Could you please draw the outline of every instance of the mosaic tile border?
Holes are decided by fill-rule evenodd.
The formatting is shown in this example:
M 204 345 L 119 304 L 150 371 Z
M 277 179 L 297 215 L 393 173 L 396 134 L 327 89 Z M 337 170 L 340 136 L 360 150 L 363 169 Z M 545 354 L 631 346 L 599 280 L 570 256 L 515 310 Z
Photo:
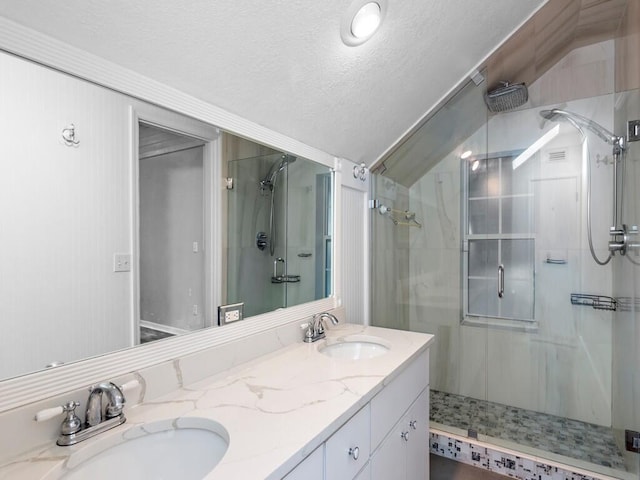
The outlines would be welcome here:
M 520 480 L 615 480 L 614 477 L 602 475 L 591 476 L 558 467 L 527 456 L 508 453 L 466 440 L 458 439 L 445 434 L 430 431 L 430 453 L 437 455 L 512 478 Z

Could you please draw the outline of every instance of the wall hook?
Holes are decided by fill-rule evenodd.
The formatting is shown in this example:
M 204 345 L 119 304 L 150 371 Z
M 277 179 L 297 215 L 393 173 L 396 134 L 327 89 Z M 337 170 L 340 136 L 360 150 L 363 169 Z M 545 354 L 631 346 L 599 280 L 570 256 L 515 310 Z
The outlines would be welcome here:
M 70 124 L 62 130 L 62 137 L 65 145 L 70 146 L 76 147 L 79 145 L 80 141 L 76 139 L 76 133 L 74 124 Z

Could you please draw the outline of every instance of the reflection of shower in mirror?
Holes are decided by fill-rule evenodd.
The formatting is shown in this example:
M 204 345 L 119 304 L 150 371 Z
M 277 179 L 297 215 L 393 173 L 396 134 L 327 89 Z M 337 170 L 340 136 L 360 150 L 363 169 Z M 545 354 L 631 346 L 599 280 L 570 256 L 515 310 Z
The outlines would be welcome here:
M 288 167 L 288 165 L 296 161 L 296 157 L 288 154 L 283 154 L 280 162 L 273 165 L 266 176 L 260 181 L 260 191 L 262 195 L 271 194 L 270 202 L 269 225 L 269 232 L 267 236 L 267 242 L 269 246 L 269 252 L 271 256 L 274 256 L 277 231 L 275 221 L 275 204 L 276 184 L 278 175 Z

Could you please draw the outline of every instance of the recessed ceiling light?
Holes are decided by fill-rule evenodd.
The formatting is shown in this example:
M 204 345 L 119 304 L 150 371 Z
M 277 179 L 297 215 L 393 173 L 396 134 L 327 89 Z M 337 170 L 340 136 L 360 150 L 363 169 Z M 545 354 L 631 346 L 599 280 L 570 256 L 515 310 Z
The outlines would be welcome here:
M 472 171 L 476 171 L 478 169 L 479 165 L 479 161 L 477 160 L 475 160 L 472 165 Z
M 379 4 L 375 2 L 371 2 L 362 6 L 355 15 L 351 23 L 351 33 L 357 38 L 365 38 L 371 36 L 376 31 L 380 24 L 381 20 L 381 10 Z
M 372 37 L 379 28 L 385 16 L 387 0 L 378 0 L 374 1 L 368 0 L 354 0 L 349 7 L 343 16 L 341 23 L 341 38 L 346 45 L 353 46 L 360 45 Z
M 472 151 L 470 150 L 466 150 L 468 151 L 463 152 L 460 156 L 461 159 L 465 159 L 469 158 L 472 154 Z

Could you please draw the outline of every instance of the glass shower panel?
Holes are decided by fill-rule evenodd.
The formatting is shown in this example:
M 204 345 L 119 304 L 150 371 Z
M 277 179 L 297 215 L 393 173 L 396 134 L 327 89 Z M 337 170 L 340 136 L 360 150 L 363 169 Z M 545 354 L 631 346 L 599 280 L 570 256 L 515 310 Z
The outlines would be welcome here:
M 532 197 L 513 197 L 511 198 L 503 198 L 501 204 L 501 217 L 502 233 L 507 234 L 528 234 L 532 233 L 533 217 Z
M 500 217 L 499 200 L 497 199 L 475 198 L 477 199 L 470 198 L 468 204 L 468 235 L 479 235 L 497 232 L 499 228 Z
M 273 201 L 274 219 L 274 226 L 280 233 L 280 240 L 286 240 L 286 180 L 280 172 L 276 189 L 274 193 L 269 186 L 261 184 L 282 159 L 282 153 L 273 154 L 228 161 L 228 175 L 234 179 L 234 189 L 229 191 L 228 200 L 227 303 L 244 302 L 244 316 L 252 316 L 286 306 L 286 290 L 282 284 L 272 284 L 271 279 L 276 269 L 281 272 L 284 265 L 276 260 L 285 256 L 284 246 L 278 245 L 272 257 L 269 250 L 270 215 Z M 258 247 L 258 237 L 263 238 L 266 243 L 262 248 Z
M 373 175 L 373 199 L 391 208 L 411 211 L 424 228 L 396 226 L 390 219 L 372 209 L 372 324 L 435 334 L 435 342 L 431 349 L 431 423 L 439 428 L 457 433 L 470 429 L 482 433 L 487 390 L 487 329 L 461 323 L 463 299 L 471 289 L 471 307 L 484 315 L 496 312 L 497 285 L 496 269 L 488 270 L 485 262 L 471 265 L 474 277 L 470 279 L 463 274 L 462 265 L 470 250 L 495 262 L 497 258 L 496 239 L 474 238 L 471 243 L 464 240 L 469 231 L 481 237 L 498 227 L 500 221 L 497 185 L 488 181 L 488 176 L 499 168 L 498 162 L 486 157 L 486 128 L 487 112 L 483 98 L 484 88 L 469 82 L 440 110 L 384 163 L 387 170 L 380 175 Z M 469 174 L 469 193 L 463 188 L 462 177 Z M 467 225 L 461 221 L 463 213 L 471 218 Z M 415 165 L 408 172 L 405 165 Z M 467 206 L 467 196 L 472 199 Z
M 286 232 L 282 233 L 282 241 L 286 237 L 283 271 L 289 281 L 286 284 L 286 305 L 295 305 L 327 297 L 331 292 L 331 252 L 332 222 L 331 199 L 332 178 L 326 167 L 320 164 L 299 161 L 291 164 L 286 168 L 287 195 L 286 208 Z

